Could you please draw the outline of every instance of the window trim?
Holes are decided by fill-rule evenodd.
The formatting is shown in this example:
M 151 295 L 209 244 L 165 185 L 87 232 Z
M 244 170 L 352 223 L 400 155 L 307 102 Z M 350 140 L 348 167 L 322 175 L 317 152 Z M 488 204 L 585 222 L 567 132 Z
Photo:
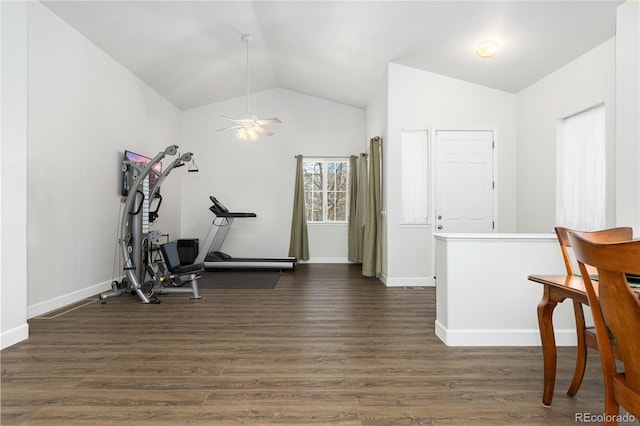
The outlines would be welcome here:
M 349 156 L 316 156 L 312 157 L 303 157 L 303 175 L 304 173 L 304 163 L 321 163 L 323 172 L 322 204 L 322 221 L 315 221 L 307 219 L 307 224 L 310 225 L 325 225 L 323 226 L 339 225 L 343 226 L 349 224 L 349 210 L 351 190 L 350 185 L 350 175 L 351 173 L 349 161 Z M 346 181 L 347 188 L 345 192 L 346 196 L 345 214 L 346 218 L 344 221 L 340 221 L 336 220 L 332 221 L 327 220 L 328 205 L 327 196 L 327 181 L 326 177 L 328 176 L 327 163 L 346 163 L 348 174 Z M 305 207 L 306 205 L 306 196 L 308 192 L 305 187 Z

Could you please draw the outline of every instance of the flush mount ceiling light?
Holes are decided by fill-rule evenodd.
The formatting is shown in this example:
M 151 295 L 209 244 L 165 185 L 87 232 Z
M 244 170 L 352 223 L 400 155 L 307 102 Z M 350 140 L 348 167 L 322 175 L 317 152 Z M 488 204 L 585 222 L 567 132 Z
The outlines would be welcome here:
M 234 125 L 217 130 L 220 131 L 232 129 L 237 129 L 237 137 L 242 140 L 248 140 L 246 139 L 256 140 L 259 133 L 270 136 L 274 133 L 262 126 L 281 123 L 281 120 L 277 118 L 264 119 L 260 119 L 255 115 L 249 113 L 249 99 L 250 95 L 249 88 L 249 42 L 254 38 L 250 35 L 246 34 L 241 37 L 242 41 L 246 43 L 246 112 L 240 115 L 235 119 L 223 116 L 220 117 L 235 123 Z
M 476 52 L 480 57 L 487 58 L 493 57 L 497 53 L 500 48 L 500 44 L 498 41 L 491 39 L 487 39 L 478 43 L 476 48 Z

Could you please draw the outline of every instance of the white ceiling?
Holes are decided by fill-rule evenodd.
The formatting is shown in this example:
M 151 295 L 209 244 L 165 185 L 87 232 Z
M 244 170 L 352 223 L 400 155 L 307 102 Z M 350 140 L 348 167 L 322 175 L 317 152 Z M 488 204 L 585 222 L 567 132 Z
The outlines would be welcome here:
M 251 93 L 279 87 L 363 108 L 373 95 L 388 62 L 402 64 L 511 92 L 517 92 L 615 35 L 615 14 L 619 1 L 329 1 L 45 1 L 47 7 L 182 110 L 244 95 L 246 91 L 245 48 L 240 35 L 248 33 L 255 37 L 250 46 Z M 502 38 L 505 47 L 493 59 L 482 59 L 474 53 L 474 43 L 491 34 Z

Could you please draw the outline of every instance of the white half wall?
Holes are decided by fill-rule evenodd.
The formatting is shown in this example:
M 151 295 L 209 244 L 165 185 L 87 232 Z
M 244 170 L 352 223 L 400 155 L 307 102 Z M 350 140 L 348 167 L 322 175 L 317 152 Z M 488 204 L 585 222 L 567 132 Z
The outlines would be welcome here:
M 517 98 L 517 138 L 518 142 L 517 157 L 517 232 L 552 233 L 555 225 L 556 185 L 556 127 L 558 120 L 582 111 L 604 102 L 606 113 L 607 179 L 607 224 L 612 227 L 615 222 L 615 152 L 616 122 L 615 39 L 611 39 L 518 93 Z
M 1 311 L 0 350 L 28 338 L 27 309 L 27 202 L 26 196 L 27 180 L 27 17 L 26 2 L 1 2 L 0 6 L 1 20 L 2 62 L 1 85 L 1 107 L 0 198 L 0 235 L 1 239 L 0 256 L 0 307 Z
M 197 238 L 203 243 L 214 216 L 208 209 L 210 205 L 209 196 L 213 195 L 231 211 L 257 213 L 257 218 L 235 219 L 221 250 L 235 257 L 280 257 L 288 255 L 296 164 L 295 155 L 316 156 L 347 156 L 365 151 L 365 113 L 362 109 L 333 102 L 282 89 L 272 89 L 251 94 L 251 112 L 261 118 L 279 117 L 283 122 L 269 127 L 275 134 L 269 137 L 261 135 L 256 141 L 239 141 L 234 130 L 217 132 L 219 128 L 227 127 L 231 122 L 220 118 L 221 115 L 233 117 L 245 112 L 245 98 L 238 98 L 184 111 L 181 118 L 181 145 L 193 152 L 200 172 L 187 174 L 181 178 L 181 238 Z M 347 225 L 327 225 L 312 225 L 308 226 L 310 261 L 347 261 Z
M 449 346 L 541 346 L 537 317 L 537 306 L 542 298 L 544 286 L 526 279 L 530 275 L 566 275 L 559 246 L 555 234 L 436 234 L 436 335 Z M 557 304 L 554 313 L 554 329 L 558 346 L 576 346 L 575 322 L 571 302 Z
M 121 265 L 119 254 L 116 250 L 121 203 L 119 194 L 122 150 L 127 149 L 152 157 L 168 145 L 177 143 L 179 110 L 45 7 L 40 2 L 28 2 L 28 198 L 28 316 L 32 317 L 108 289 L 113 278 L 121 275 L 121 268 L 114 268 L 114 259 Z M 179 224 L 179 183 L 170 176 L 163 187 L 163 202 L 158 229 L 177 235 Z

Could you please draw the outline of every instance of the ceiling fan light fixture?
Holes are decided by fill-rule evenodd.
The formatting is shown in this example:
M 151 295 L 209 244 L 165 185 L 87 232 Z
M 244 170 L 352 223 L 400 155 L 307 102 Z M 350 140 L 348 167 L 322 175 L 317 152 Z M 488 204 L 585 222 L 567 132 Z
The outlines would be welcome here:
M 250 121 L 246 121 L 238 128 L 237 135 L 238 139 L 245 140 L 249 139 L 253 141 L 257 140 L 258 136 L 257 125 Z

